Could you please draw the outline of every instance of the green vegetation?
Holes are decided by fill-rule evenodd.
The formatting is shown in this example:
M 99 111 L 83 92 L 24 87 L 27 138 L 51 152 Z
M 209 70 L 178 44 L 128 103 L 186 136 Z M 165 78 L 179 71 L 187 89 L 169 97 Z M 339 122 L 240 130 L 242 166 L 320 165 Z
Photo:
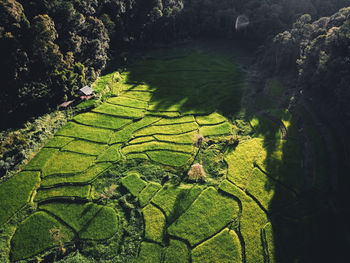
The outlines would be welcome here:
M 190 207 L 190 206 L 196 199 L 202 191 L 204 187 L 196 185 L 184 185 L 176 186 L 167 184 L 153 197 L 152 202 L 162 209 L 166 215 L 168 223 L 171 223 Z
M 162 164 L 167 165 L 174 166 L 176 167 L 185 165 L 191 156 L 191 155 L 178 152 L 176 152 L 163 150 L 161 151 L 153 151 L 147 152 L 147 154 L 152 161 Z
M 164 228 L 166 219 L 165 220 L 165 215 L 157 208 L 154 206 L 150 204 L 143 208 L 142 211 L 144 219 L 145 225 L 145 238 L 148 240 L 160 243 L 162 243 L 163 237 Z
M 43 204 L 38 207 L 53 214 L 58 217 L 77 232 L 80 238 L 85 239 L 101 240 L 111 238 L 117 231 L 118 227 L 118 216 L 115 211 L 111 208 L 90 203 L 83 204 L 79 203 L 63 202 L 52 202 L 54 203 Z
M 130 160 L 135 159 L 140 159 L 149 160 L 148 155 L 141 153 L 131 153 L 133 154 L 129 154 L 125 157 L 128 157 L 126 158 Z
M 233 231 L 226 228 L 213 237 L 197 246 L 192 251 L 192 262 L 197 263 L 223 262 L 228 262 L 226 263 L 235 262 L 242 262 L 241 253 L 241 249 L 239 240 L 237 234 Z
M 75 117 L 74 118 L 75 121 L 82 124 L 87 125 L 103 128 L 114 129 L 116 130 L 121 128 L 128 124 L 129 124 L 133 121 L 130 119 L 124 118 L 120 118 L 92 112 L 88 112 L 86 113 L 80 114 Z
M 282 137 L 281 131 L 278 123 L 276 123 L 273 121 L 264 116 L 260 115 L 258 116 L 254 116 L 251 120 L 250 122 L 254 130 L 255 134 L 259 137 L 266 139 L 275 140 L 281 139 Z
M 90 141 L 104 143 L 108 143 L 109 139 L 111 136 L 113 132 L 109 130 L 99 128 L 91 127 L 74 123 L 75 122 L 69 122 L 60 130 L 55 134 L 57 135 L 61 135 L 71 137 L 88 140 Z
M 328 157 L 326 151 L 323 147 L 325 143 L 324 139 L 320 133 L 320 131 L 316 128 L 314 124 L 315 120 L 313 120 L 309 112 L 306 111 L 304 107 L 299 107 L 297 112 L 305 118 L 303 119 L 305 126 L 305 132 L 307 137 L 310 141 L 312 148 L 312 153 L 314 157 L 313 178 L 313 185 L 320 189 L 324 189 L 325 185 L 327 185 L 328 181 L 326 170 L 326 165 Z
M 127 146 L 121 150 L 123 154 L 134 153 L 139 153 L 152 151 L 161 150 L 166 150 L 170 151 L 187 153 L 191 154 L 193 151 L 193 146 L 191 145 L 178 145 L 170 143 L 158 142 L 144 142 L 146 143 L 142 143 L 134 145 Z
M 157 244 L 153 243 L 146 242 L 142 242 L 141 245 L 141 249 L 138 257 L 136 261 L 136 262 L 141 263 L 148 263 L 161 262 L 161 261 L 163 250 L 161 246 Z
M 91 186 L 89 185 L 79 186 L 75 186 L 67 185 L 69 186 L 64 186 L 52 188 L 46 188 L 48 189 L 43 188 L 38 191 L 35 197 L 35 201 L 37 202 L 41 202 L 49 199 L 66 198 L 70 199 L 75 198 L 87 199 L 89 197 L 90 193 Z
M 146 187 L 147 183 L 143 180 L 140 177 L 138 173 L 134 172 L 133 172 L 129 174 L 121 180 L 121 184 L 134 196 L 138 196 L 142 190 L 143 189 Z
M 139 202 L 141 207 L 143 207 L 147 205 L 155 194 L 160 190 L 162 186 L 160 184 L 152 182 L 150 182 L 141 192 L 139 196 Z
M 119 160 L 120 160 L 121 156 L 120 151 L 121 145 L 117 144 L 115 144 L 110 147 L 98 156 L 97 161 L 98 162 L 115 162 Z
M 169 142 L 181 144 L 193 144 L 196 132 L 194 131 L 192 132 L 185 133 L 178 135 L 174 135 L 170 136 L 166 135 L 154 135 L 154 138 L 159 141 Z
M 170 243 L 165 252 L 164 261 L 166 263 L 170 263 L 174 262 L 181 263 L 188 263 L 189 261 L 189 253 L 187 245 L 183 242 L 178 240 L 170 239 Z
M 127 107 L 115 105 L 105 103 L 92 110 L 95 112 L 111 115 L 119 117 L 129 118 L 133 119 L 137 119 L 143 117 L 144 113 L 144 109 L 138 109 Z
M 129 125 L 123 129 L 114 133 L 109 143 L 111 144 L 118 143 L 123 143 L 131 138 L 132 134 L 136 131 L 153 123 L 161 119 L 157 117 L 147 116 L 145 116 L 144 118 L 140 120 Z
M 221 47 L 214 51 L 193 45 L 190 49 L 182 45 L 173 50 L 163 49 L 148 55 L 139 54 L 137 59 L 129 54 L 121 57 L 120 69 L 100 78 L 91 86 L 101 93 L 94 95 L 99 106 L 89 112 L 85 109 L 59 131 L 24 169 L 27 170 L 0 183 L 1 210 L 0 215 L 0 256 L 10 252 L 13 260 L 36 256 L 40 259 L 62 258 L 62 262 L 163 262 L 273 262 L 285 256 L 287 262 L 303 261 L 301 257 L 289 256 L 300 251 L 297 246 L 308 247 L 302 232 L 304 222 L 325 216 L 320 192 L 314 191 L 308 171 L 301 166 L 308 155 L 301 155 L 305 142 L 302 135 L 303 116 L 296 118 L 293 99 L 287 98 L 292 92 L 292 88 L 278 99 L 270 94 L 264 79 L 257 87 L 247 87 L 243 71 Z M 65 231 L 70 234 L 53 241 L 51 232 L 57 236 Z M 191 180 L 198 173 L 207 175 L 201 180 Z M 34 229 L 41 223 L 45 224 L 43 231 Z M 101 19 L 108 21 L 112 18 L 103 13 Z M 27 244 L 30 240 L 39 240 L 38 244 Z M 107 30 L 114 30 L 111 23 Z M 11 143 L 9 139 L 2 146 Z M 290 111 L 282 107 L 288 105 Z M 313 166 L 306 163 L 308 169 Z
M 275 185 L 280 183 L 273 180 L 266 175 L 257 168 L 254 168 L 250 176 L 249 181 L 247 184 L 246 191 L 254 196 L 264 208 L 265 210 L 269 210 L 273 211 L 274 208 L 278 208 L 288 204 L 291 200 L 295 200 L 295 194 L 289 189 L 282 185 Z M 274 189 L 280 189 L 281 193 L 279 194 L 279 198 L 272 203 L 271 202 L 276 194 Z
M 301 151 L 300 147 L 296 141 L 290 140 L 280 140 L 276 142 L 266 145 L 266 151 L 262 151 L 259 156 L 256 160 L 257 165 L 266 173 L 270 176 L 279 181 L 290 187 L 296 191 L 299 187 L 301 183 L 302 177 L 301 161 L 302 159 Z
M 226 122 L 221 124 L 209 126 L 203 126 L 199 129 L 199 133 L 203 136 L 205 137 L 210 136 L 215 136 L 232 134 L 232 125 Z
M 213 187 L 209 187 L 208 189 L 204 190 L 188 209 L 173 223 L 169 226 L 168 231 L 169 234 L 175 236 L 185 239 L 193 246 L 199 243 L 205 239 L 216 233 L 238 216 L 238 205 L 235 200 L 222 195 L 216 191 Z
M 71 142 L 62 148 L 61 151 L 67 151 L 81 153 L 81 154 L 96 155 L 100 154 L 107 146 L 108 145 L 94 143 L 92 142 L 84 141 L 80 140 L 76 140 Z
M 48 248 L 56 246 L 64 246 L 64 243 L 71 241 L 74 237 L 74 233 L 63 225 L 58 222 L 57 220 L 43 212 L 40 211 L 33 214 L 25 220 L 22 223 L 17 230 L 12 240 L 11 259 L 15 261 L 28 258 L 33 256 L 43 251 Z
M 82 173 L 75 174 L 74 176 L 70 175 L 63 175 L 61 174 L 57 175 L 44 177 L 42 181 L 41 186 L 46 187 L 50 187 L 56 185 L 70 183 L 87 183 L 92 181 L 102 174 L 105 170 L 111 166 L 111 164 L 109 163 L 100 163 L 91 167 L 86 171 Z
M 19 210 L 29 202 L 33 190 L 37 187 L 40 182 L 40 173 L 38 172 L 24 171 L 10 178 L 4 182 L 0 183 L 0 226 L 4 224 L 10 218 Z
M 185 117 L 175 118 L 171 118 L 169 119 L 165 118 L 161 120 L 154 124 L 154 125 L 158 126 L 175 124 L 188 123 L 194 122 L 195 120 L 193 116 L 183 116 Z
M 278 108 L 277 107 L 277 103 L 268 96 L 263 94 L 258 94 L 260 95 L 256 96 L 254 106 L 255 107 L 257 112 L 261 110 L 272 109 Z
M 272 223 L 267 223 L 262 230 L 262 237 L 264 244 L 264 248 L 265 256 L 269 261 L 270 262 L 276 262 L 275 256 L 274 241 L 273 228 L 271 224 Z
M 162 117 L 167 118 L 174 118 L 179 117 L 182 115 L 178 112 L 170 111 L 149 111 L 148 110 L 147 115 L 152 116 Z
M 231 195 L 235 198 L 239 199 L 241 204 L 242 209 L 240 213 L 240 232 L 242 235 L 245 242 L 245 253 L 247 262 L 264 262 L 263 245 L 261 239 L 261 229 L 269 222 L 265 214 L 255 202 L 242 191 L 237 187 L 228 181 L 226 180 L 220 184 L 219 189 Z
M 270 94 L 274 96 L 282 96 L 284 94 L 285 90 L 285 88 L 283 84 L 277 79 L 272 79 L 269 84 L 268 89 Z
M 152 136 L 145 136 L 143 137 L 138 137 L 128 142 L 129 145 L 134 144 L 138 144 L 142 143 L 147 142 L 155 141 L 155 138 Z
M 53 155 L 43 168 L 43 172 L 42 176 L 44 177 L 49 175 L 60 174 L 73 174 L 85 171 L 89 167 L 92 165 L 96 158 L 92 156 L 88 156 L 80 154 L 68 152 L 58 152 Z
M 61 136 L 56 136 L 50 140 L 45 146 L 46 147 L 55 148 L 59 148 L 63 147 L 69 143 L 70 142 L 74 140 L 74 138 L 67 137 Z
M 173 135 L 185 133 L 196 130 L 198 127 L 197 123 L 192 122 L 194 123 L 175 124 L 171 125 L 155 126 L 147 127 L 135 133 L 135 136 L 143 136 L 159 134 L 169 135 Z
M 42 170 L 43 168 L 52 156 L 54 156 L 58 151 L 57 149 L 45 148 L 43 148 L 40 152 L 35 155 L 35 156 L 27 166 L 26 164 L 25 170 Z
M 119 219 L 118 215 L 115 210 L 109 207 L 102 207 L 97 213 L 88 223 L 88 225 L 84 225 L 84 228 L 78 233 L 80 238 L 85 239 L 99 240 L 103 240 L 108 239 L 115 235 L 119 227 Z
M 145 109 L 148 107 L 148 103 L 144 101 L 139 100 L 125 97 L 120 96 L 118 97 L 113 97 L 107 100 L 107 102 L 113 104 L 123 106 L 133 107 L 136 108 Z
M 132 99 L 140 100 L 146 102 L 147 102 L 151 99 L 152 95 L 152 93 L 144 91 L 138 91 L 130 90 L 122 93 L 121 96 L 124 97 Z
M 235 184 L 241 188 L 245 188 L 247 184 L 253 170 L 254 166 L 254 162 L 256 162 L 257 157 L 261 151 L 263 151 L 262 143 L 263 143 L 262 139 L 255 138 L 250 140 L 239 143 L 237 147 L 232 151 L 226 155 L 225 160 L 228 165 L 228 174 L 227 178 Z
M 196 117 L 196 120 L 199 125 L 210 125 L 222 123 L 228 120 L 223 116 L 219 114 L 216 112 L 215 112 L 211 114 L 206 116 L 200 116 Z

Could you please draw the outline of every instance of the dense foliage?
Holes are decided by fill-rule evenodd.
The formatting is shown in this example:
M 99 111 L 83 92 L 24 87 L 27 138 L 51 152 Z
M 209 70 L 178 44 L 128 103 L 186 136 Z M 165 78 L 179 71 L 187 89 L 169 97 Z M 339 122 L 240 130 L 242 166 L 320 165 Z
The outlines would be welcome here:
M 350 42 L 350 7 L 341 9 L 333 15 L 321 18 L 313 22 L 311 14 L 305 14 L 299 17 L 290 29 L 278 34 L 274 37 L 273 42 L 266 51 L 264 59 L 262 60 L 266 67 L 275 72 L 292 72 L 292 77 L 296 79 L 295 84 L 305 99 L 311 102 L 320 109 L 322 114 L 332 121 L 330 124 L 343 137 L 342 140 L 348 140 L 345 134 L 350 125 L 349 119 L 350 113 L 349 101 L 350 97 L 350 91 L 349 87 L 350 83 L 350 52 L 349 48 Z M 343 149 L 347 148 L 345 144 Z
M 1 126 L 11 127 L 13 119 L 25 118 L 33 114 L 45 112 L 51 107 L 76 96 L 79 88 L 95 79 L 105 67 L 108 59 L 113 58 L 117 61 L 125 61 L 119 59 L 124 51 L 132 47 L 146 46 L 155 43 L 186 39 L 190 37 L 207 36 L 252 39 L 256 42 L 261 42 L 289 27 L 298 15 L 309 12 L 315 18 L 325 15 L 329 15 L 350 2 L 346 0 L 329 1 L 325 0 L 272 1 L 243 0 L 227 0 L 223 1 L 209 0 L 90 0 L 78 1 L 74 0 L 56 1 L 46 1 L 0 0 L 0 44 L 2 91 L 0 113 L 9 116 Z M 244 14 L 249 18 L 250 24 L 245 30 L 236 31 L 234 26 L 237 16 Z

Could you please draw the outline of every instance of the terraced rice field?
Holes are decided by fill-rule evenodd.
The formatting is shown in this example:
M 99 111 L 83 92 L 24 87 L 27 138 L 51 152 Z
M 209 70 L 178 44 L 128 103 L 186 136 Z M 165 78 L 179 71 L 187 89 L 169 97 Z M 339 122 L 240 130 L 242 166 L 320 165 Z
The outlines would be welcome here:
M 131 204 L 125 210 L 128 200 L 136 200 L 136 205 L 143 223 L 141 238 L 135 245 L 135 262 L 275 262 L 277 257 L 275 232 L 280 228 L 271 221 L 273 213 L 284 213 L 285 207 L 293 206 L 296 210 L 302 182 L 301 155 L 298 133 L 291 124 L 293 116 L 280 110 L 271 113 L 284 122 L 293 136 L 283 141 L 279 126 L 258 114 L 245 120 L 251 127 L 251 134 L 238 137 L 242 132 L 233 123 L 233 117 L 243 108 L 242 101 L 246 87 L 245 76 L 237 62 L 222 56 L 196 50 L 182 55 L 166 52 L 164 57 L 152 57 L 138 61 L 116 78 L 114 72 L 99 79 L 95 86 L 100 87 L 108 84 L 113 96 L 90 111 L 78 115 L 58 132 L 20 173 L 0 184 L 0 227 L 9 233 L 4 239 L 0 256 L 5 262 L 22 260 L 27 261 L 42 257 L 49 261 L 57 260 L 50 253 L 64 257 L 78 249 L 83 256 L 95 258 L 96 262 L 114 259 L 107 253 L 95 253 L 102 244 L 112 247 L 116 254 L 125 250 L 128 240 L 129 209 L 134 211 Z M 149 164 L 170 172 L 157 182 L 135 167 L 120 173 L 115 180 L 109 172 L 123 163 Z M 202 163 L 206 172 L 206 180 L 198 182 L 187 180 L 187 171 L 196 162 Z M 113 183 L 101 193 L 97 187 L 104 179 Z M 168 179 L 169 173 L 178 178 L 177 185 Z M 112 198 L 117 191 L 124 199 Z M 230 143 L 231 138 L 240 138 L 235 144 Z M 83 250 L 83 244 L 89 244 L 92 248 Z M 197 141 L 203 135 L 203 142 Z

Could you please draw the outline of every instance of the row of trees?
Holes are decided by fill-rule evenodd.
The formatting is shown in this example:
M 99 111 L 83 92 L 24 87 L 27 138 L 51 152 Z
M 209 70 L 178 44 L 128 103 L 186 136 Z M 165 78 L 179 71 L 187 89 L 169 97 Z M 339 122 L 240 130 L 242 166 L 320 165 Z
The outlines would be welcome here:
M 301 13 L 310 13 L 315 18 L 335 12 L 339 7 L 349 4 L 350 0 L 308 0 L 156 0 L 35 0 L 31 1 L 21 0 L 0 0 L 0 77 L 1 81 L 0 114 L 8 117 L 10 112 L 18 113 L 16 119 L 25 113 L 34 113 L 41 110 L 46 111 L 48 107 L 73 97 L 78 88 L 93 81 L 105 67 L 110 57 L 118 57 L 121 52 L 130 47 L 148 45 L 158 42 L 169 42 L 173 40 L 199 36 L 249 38 L 259 43 L 288 28 Z M 243 13 L 249 19 L 251 25 L 242 32 L 236 32 L 234 26 L 236 18 Z
M 270 67 L 274 72 L 284 70 L 294 70 L 297 81 L 297 85 L 306 92 L 308 96 L 312 96 L 319 100 L 328 111 L 332 113 L 334 118 L 338 120 L 346 128 L 350 128 L 350 106 L 349 102 L 350 98 L 350 21 L 350 7 L 341 9 L 331 16 L 323 17 L 313 22 L 310 14 L 301 15 L 290 29 L 276 35 L 271 46 L 265 54 L 264 62 L 266 66 Z
M 153 31 L 165 31 L 161 34 L 167 38 L 167 30 L 163 29 L 172 23 L 173 16 L 183 8 L 182 1 L 124 0 L 84 0 L 80 1 L 74 0 L 56 1 L 36 0 L 32 1 L 18 0 L 0 0 L 0 74 L 2 94 L 0 98 L 0 112 L 2 116 L 8 116 L 12 112 L 16 113 L 16 118 L 27 113 L 45 112 L 49 107 L 72 97 L 80 87 L 93 81 L 105 67 L 111 53 L 117 56 L 121 49 L 140 43 L 145 43 L 157 38 Z

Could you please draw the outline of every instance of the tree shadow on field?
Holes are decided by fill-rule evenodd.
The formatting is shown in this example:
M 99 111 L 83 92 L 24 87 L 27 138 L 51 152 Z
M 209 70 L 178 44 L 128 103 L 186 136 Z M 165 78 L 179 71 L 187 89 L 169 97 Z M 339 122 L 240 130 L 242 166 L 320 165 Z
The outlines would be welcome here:
M 263 138 L 263 147 L 266 152 L 266 158 L 257 166 L 264 173 L 267 179 L 265 183 L 264 190 L 268 192 L 274 189 L 274 194 L 269 203 L 267 211 L 273 227 L 273 231 L 274 261 L 269 258 L 269 262 L 341 262 L 335 260 L 336 245 L 331 243 L 335 238 L 332 229 L 332 217 L 326 204 L 326 198 L 325 194 L 317 190 L 310 179 L 310 170 L 304 166 L 304 156 L 305 152 L 303 140 L 296 121 L 292 118 L 290 125 L 287 130 L 287 138 L 283 141 L 278 125 L 270 125 L 267 131 L 264 126 L 264 116 L 258 116 L 261 121 L 257 127 L 257 135 Z
M 258 163 L 254 163 L 264 177 L 263 190 L 267 193 L 274 190 L 274 195 L 268 202 L 267 213 L 273 227 L 273 242 L 268 246 L 273 246 L 274 254 L 265 255 L 266 262 L 332 262 L 333 246 L 334 234 L 331 227 L 332 223 L 324 195 L 315 189 L 312 183 L 306 179 L 308 172 L 303 165 L 303 140 L 298 131 L 299 127 L 295 121 L 291 119 L 286 140 L 282 140 L 280 126 L 267 121 L 266 117 L 258 115 L 260 122 L 255 126 L 255 135 L 263 139 L 263 148 L 265 152 L 265 159 Z M 153 92 L 150 102 L 150 110 L 157 111 L 175 111 L 185 114 L 208 114 L 216 111 L 230 118 L 238 115 L 242 110 L 242 99 L 245 93 L 245 74 L 235 61 L 214 52 L 209 53 L 199 49 L 192 49 L 191 53 L 185 48 L 173 54 L 171 50 L 158 50 L 156 54 L 146 56 L 129 67 L 127 73 L 127 83 L 133 85 L 129 90 L 141 91 L 138 87 L 145 85 Z M 169 217 L 173 219 L 177 217 L 182 205 L 180 200 L 176 200 L 173 214 Z M 258 202 L 259 196 L 253 196 Z M 250 119 L 246 116 L 246 121 Z M 183 198 L 182 193 L 179 197 Z
M 180 56 L 178 51 L 172 56 L 172 50 L 168 50 L 158 51 L 156 56 L 144 58 L 128 68 L 127 83 L 135 85 L 132 90 L 143 84 L 150 87 L 153 91 L 152 97 L 150 102 L 152 111 L 177 111 L 184 114 L 191 113 L 208 114 L 217 111 L 228 117 L 240 111 L 241 107 L 241 101 L 245 86 L 245 78 L 244 73 L 235 61 L 226 58 L 218 54 L 207 54 L 203 51 L 195 49 L 190 52 L 184 48 L 185 56 Z

